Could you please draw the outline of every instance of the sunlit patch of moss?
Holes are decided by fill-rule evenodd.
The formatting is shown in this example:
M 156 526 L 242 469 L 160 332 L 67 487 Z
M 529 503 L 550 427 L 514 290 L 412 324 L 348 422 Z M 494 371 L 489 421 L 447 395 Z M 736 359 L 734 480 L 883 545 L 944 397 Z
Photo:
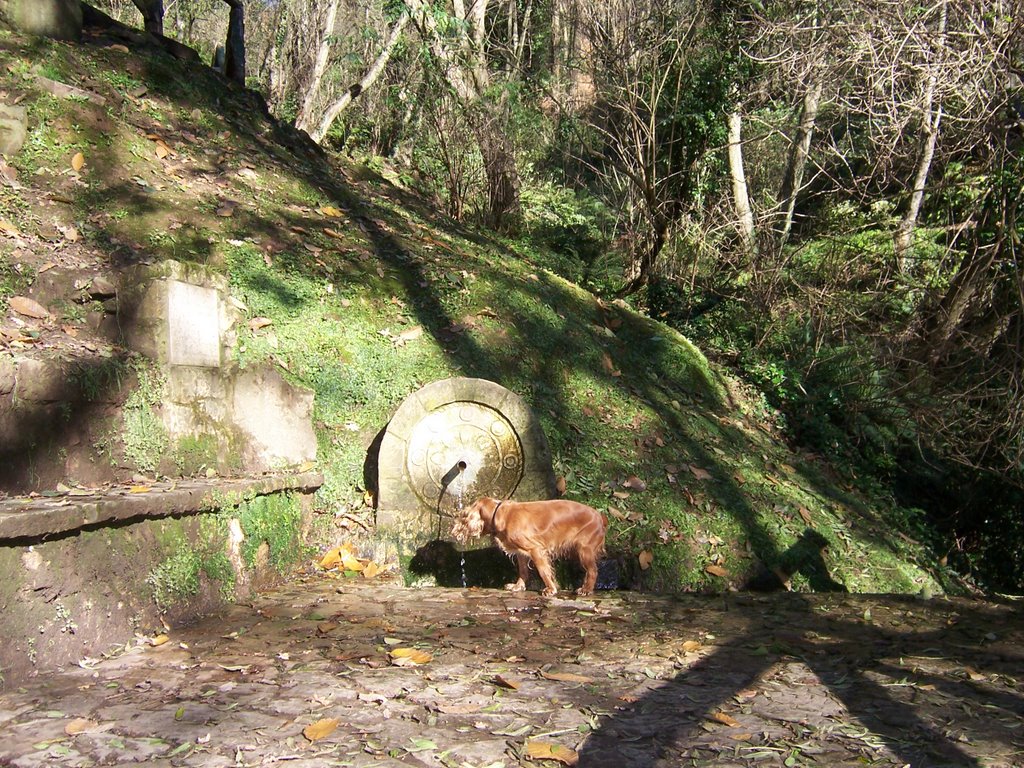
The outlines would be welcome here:
M 293 494 L 276 494 L 255 498 L 240 504 L 238 514 L 245 537 L 242 546 L 242 555 L 247 566 L 254 567 L 257 563 L 257 554 L 264 541 L 269 546 L 269 564 L 282 573 L 302 555 L 301 529 L 302 521 L 301 509 L 298 497 Z
M 181 600 L 198 594 L 200 583 L 199 575 L 202 567 L 202 560 L 195 548 L 183 541 L 170 556 L 151 571 L 146 580 L 151 589 L 154 601 L 161 610 L 165 610 Z
M 132 361 L 137 378 L 137 384 L 124 403 L 122 437 L 126 459 L 135 467 L 142 471 L 151 472 L 155 470 L 168 447 L 169 437 L 161 419 L 156 410 L 164 398 L 165 380 L 152 364 L 139 358 Z

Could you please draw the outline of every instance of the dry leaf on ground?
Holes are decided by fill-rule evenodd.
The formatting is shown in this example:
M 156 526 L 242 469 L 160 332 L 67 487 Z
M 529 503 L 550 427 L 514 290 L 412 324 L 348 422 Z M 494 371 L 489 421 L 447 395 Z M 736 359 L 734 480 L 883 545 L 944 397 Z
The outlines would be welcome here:
M 95 721 L 84 718 L 76 718 L 65 724 L 64 732 L 68 735 L 75 735 L 95 730 L 99 727 L 99 724 Z
M 592 678 L 573 673 L 548 672 L 541 670 L 540 674 L 544 679 L 568 682 L 587 683 L 592 683 L 596 681 Z
M 20 315 L 37 319 L 44 319 L 50 316 L 50 312 L 42 305 L 34 300 L 27 297 L 15 296 L 8 300 L 9 307 L 16 313 Z
M 396 666 L 417 666 L 429 663 L 432 659 L 431 654 L 412 648 L 395 648 L 389 652 L 392 663 Z
M 325 718 L 309 725 L 303 729 L 303 736 L 311 742 L 324 738 L 335 731 L 340 722 L 339 718 Z
M 740 723 L 729 715 L 723 712 L 718 711 L 712 713 L 707 716 L 707 719 L 724 724 L 730 727 L 739 727 Z
M 538 760 L 554 760 L 570 766 L 577 765 L 579 758 L 578 752 L 568 747 L 551 742 L 536 740 L 531 740 L 526 743 L 526 756 L 531 759 Z

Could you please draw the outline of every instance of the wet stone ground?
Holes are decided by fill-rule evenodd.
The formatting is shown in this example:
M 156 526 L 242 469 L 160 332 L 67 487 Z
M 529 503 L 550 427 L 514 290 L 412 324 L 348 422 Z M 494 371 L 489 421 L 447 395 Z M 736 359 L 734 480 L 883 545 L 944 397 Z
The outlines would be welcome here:
M 601 592 L 592 599 L 552 599 L 481 589 L 407 589 L 394 582 L 309 575 L 188 629 L 173 629 L 161 645 L 146 645 L 37 679 L 0 695 L 0 764 L 23 767 L 111 765 L 196 766 L 496 766 L 577 764 L 583 766 L 1024 766 L 1024 617 L 1018 605 L 910 597 L 794 594 L 666 597 L 624 592 Z

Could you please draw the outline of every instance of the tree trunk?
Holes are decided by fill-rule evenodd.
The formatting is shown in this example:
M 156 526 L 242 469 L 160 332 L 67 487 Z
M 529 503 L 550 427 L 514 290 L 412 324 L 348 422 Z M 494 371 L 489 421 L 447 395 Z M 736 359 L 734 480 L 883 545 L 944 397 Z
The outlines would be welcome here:
M 907 211 L 894 236 L 894 247 L 898 272 L 905 275 L 910 267 L 908 258 L 914 230 L 923 200 L 927 181 L 935 151 L 942 114 L 942 104 L 935 105 L 935 91 L 937 83 L 936 67 L 932 65 L 926 82 L 922 112 L 922 128 L 924 135 L 924 142 L 913 185 Z M 947 14 L 947 3 L 943 2 L 940 8 L 937 51 L 936 56 L 941 57 L 945 41 Z
M 747 258 L 754 258 L 756 251 L 756 242 L 753 213 L 749 198 L 748 187 L 746 180 L 742 152 L 742 117 L 739 111 L 733 111 L 728 117 L 728 156 L 737 224 Z
M 330 39 L 333 34 L 338 10 L 339 0 L 329 0 L 322 33 L 314 66 L 310 81 L 307 85 L 304 99 L 298 113 L 295 123 L 296 128 L 309 132 L 313 119 L 313 110 L 318 96 L 329 59 L 331 43 Z
M 381 74 L 391 57 L 404 29 L 410 18 L 408 12 L 403 12 L 395 24 L 383 48 L 368 71 L 360 81 L 352 85 L 327 109 L 318 126 L 310 134 L 314 141 L 318 143 L 322 142 L 334 121 L 353 101 L 374 84 Z
M 514 149 L 504 129 L 505 120 L 497 119 L 493 114 L 482 117 L 476 128 L 476 134 L 481 153 L 487 184 L 488 208 L 487 217 L 489 226 L 500 231 L 511 224 L 510 218 L 518 211 L 518 200 L 519 182 L 515 159 Z
M 228 30 L 225 46 L 225 76 L 230 80 L 244 86 L 246 74 L 245 55 L 244 8 L 243 0 L 224 0 L 230 7 Z
M 668 239 L 669 223 L 668 218 L 659 216 L 653 224 L 653 238 L 649 246 L 639 253 L 631 265 L 626 285 L 619 291 L 619 295 L 630 295 L 634 294 L 649 283 L 660 253 Z
M 132 0 L 133 4 L 137 7 L 143 17 L 144 25 L 145 30 L 153 34 L 163 35 L 163 23 L 164 15 L 163 0 Z
M 792 143 L 786 170 L 780 192 L 780 200 L 784 208 L 783 218 L 779 230 L 778 244 L 780 251 L 788 239 L 792 227 L 797 199 L 803 185 L 803 179 L 809 154 L 812 137 L 820 102 L 822 83 L 816 80 L 805 93 L 798 128 Z

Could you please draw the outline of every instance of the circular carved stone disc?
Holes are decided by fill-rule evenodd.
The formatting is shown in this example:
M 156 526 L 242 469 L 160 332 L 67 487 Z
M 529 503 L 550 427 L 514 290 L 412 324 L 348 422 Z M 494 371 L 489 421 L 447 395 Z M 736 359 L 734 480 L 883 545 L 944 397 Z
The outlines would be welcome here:
M 413 429 L 406 456 L 406 469 L 411 487 L 425 505 L 436 510 L 440 502 L 441 512 L 454 513 L 484 495 L 505 499 L 513 493 L 523 476 L 524 463 L 523 446 L 512 424 L 502 413 L 484 404 L 474 402 L 456 401 L 447 403 L 424 415 Z M 460 463 L 465 464 L 464 469 L 459 470 Z

